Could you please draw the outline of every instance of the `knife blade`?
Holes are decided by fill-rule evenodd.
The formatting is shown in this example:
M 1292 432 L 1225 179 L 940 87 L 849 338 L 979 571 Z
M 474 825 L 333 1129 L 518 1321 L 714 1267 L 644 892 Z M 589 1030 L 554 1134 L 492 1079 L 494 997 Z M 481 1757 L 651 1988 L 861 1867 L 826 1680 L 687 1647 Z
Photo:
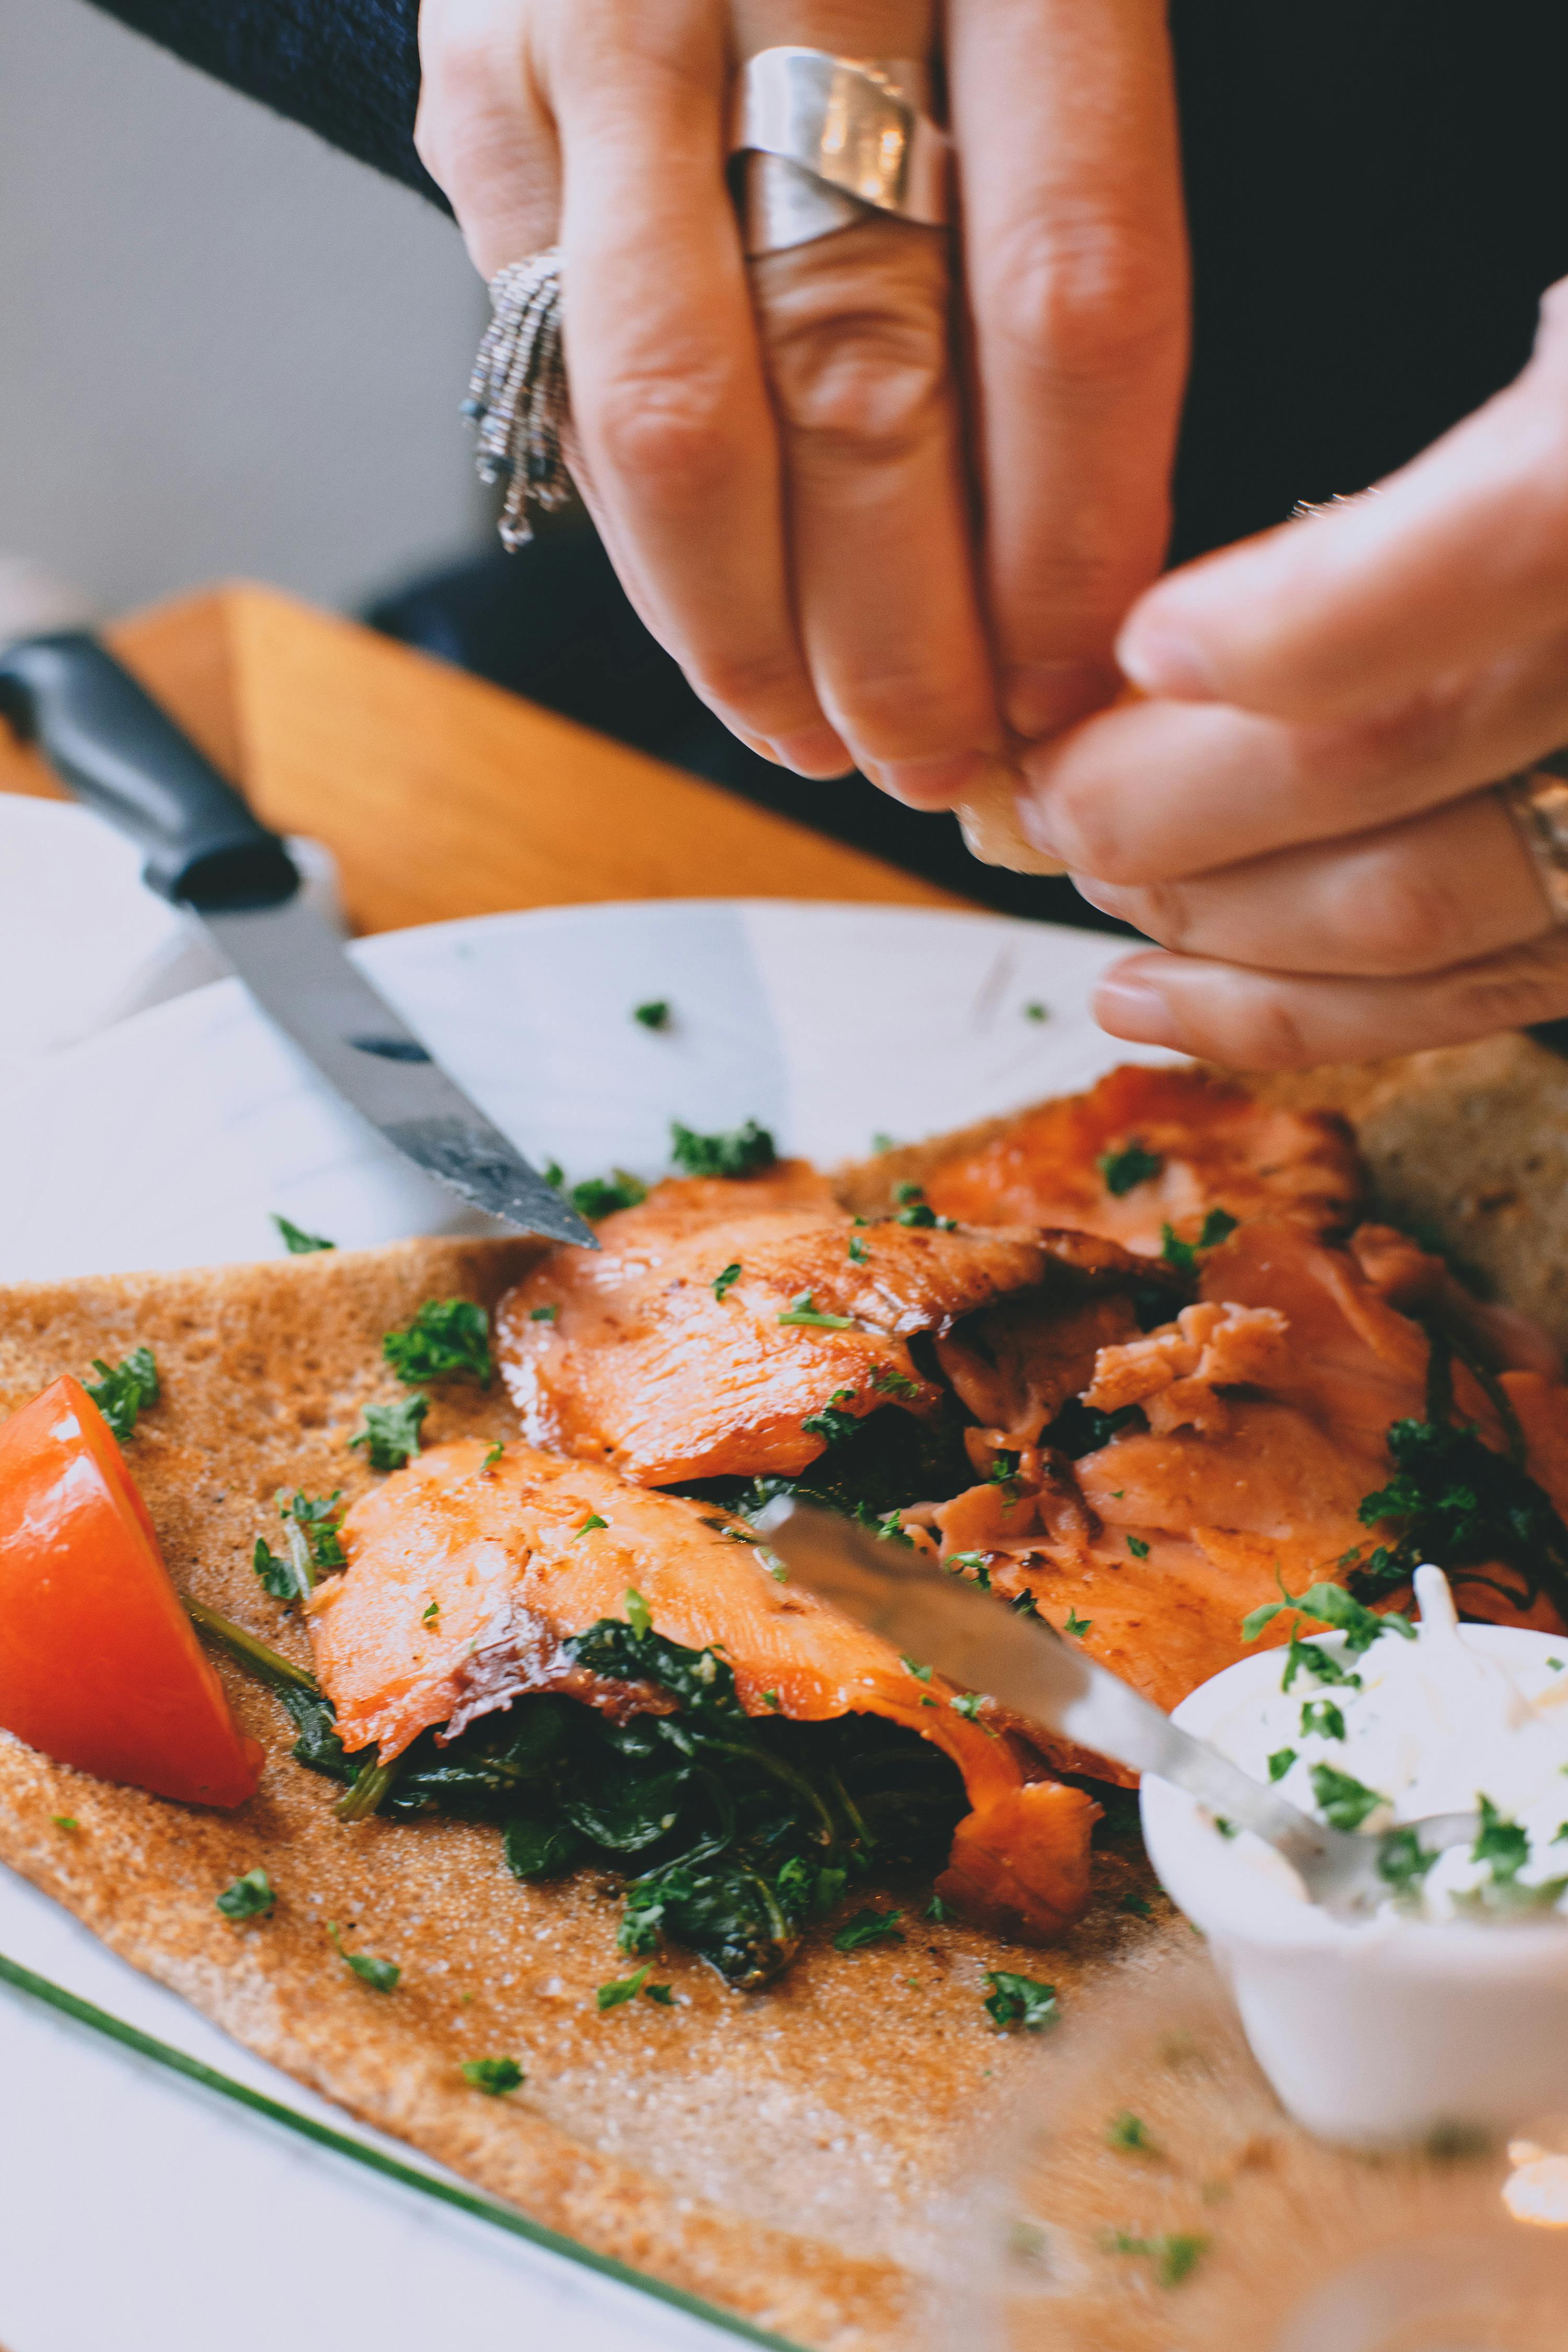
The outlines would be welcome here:
M 752 1522 L 795 1580 L 920 1664 L 932 1665 L 963 1690 L 991 1696 L 1016 1715 L 1100 1756 L 1172 1781 L 1236 1824 L 1256 1831 L 1300 1864 L 1310 1866 L 1326 1854 L 1333 1834 L 1245 1772 L 1219 1751 L 1176 1726 L 1163 1711 L 1039 1621 L 1024 1618 L 961 1576 L 940 1568 L 925 1551 L 880 1538 L 834 1513 L 780 1496 Z
M 589 1248 L 598 1245 L 591 1228 L 441 1068 L 427 1048 L 357 968 L 334 933 L 305 898 L 285 842 L 258 823 L 237 793 L 97 639 L 68 631 L 16 641 L 0 650 L 0 712 L 24 740 L 33 740 L 70 793 L 131 837 L 143 852 L 146 884 L 195 916 L 263 1012 L 297 1044 L 339 1097 L 372 1125 L 394 1149 L 471 1205 L 524 1231 Z

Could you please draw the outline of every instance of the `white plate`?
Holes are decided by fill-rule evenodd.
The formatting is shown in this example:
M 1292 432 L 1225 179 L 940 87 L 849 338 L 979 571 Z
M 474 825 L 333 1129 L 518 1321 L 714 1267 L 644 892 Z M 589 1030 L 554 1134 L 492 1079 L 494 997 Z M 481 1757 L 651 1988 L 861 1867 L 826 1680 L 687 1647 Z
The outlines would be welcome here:
M 503 915 L 379 937 L 353 952 L 456 1077 L 526 1150 L 578 1176 L 620 1165 L 651 1177 L 667 1167 L 669 1119 L 709 1130 L 755 1117 L 789 1150 L 828 1161 L 868 1151 L 879 1130 L 905 1140 L 1087 1083 L 1126 1055 L 1094 1028 L 1086 1007 L 1094 979 L 1122 943 L 1100 935 L 958 913 L 778 903 L 668 902 Z M 454 2328 L 500 2351 L 551 2344 L 585 2352 L 719 2347 L 727 2339 L 701 2324 L 380 2183 L 171 2081 L 0 1990 L 0 2344 L 22 2352 L 273 2352 L 281 2328 L 387 2352 L 431 2352 Z M 277 1252 L 273 1210 L 345 1245 L 462 1225 L 451 1198 L 416 1176 L 328 1092 L 230 980 L 150 1010 L 0 1086 L 0 1275 L 12 1279 L 241 1259 Z M 15 1876 L 0 1871 L 0 1950 L 297 2107 L 332 2114 L 146 1979 Z M 640 1027 L 632 1008 L 660 998 L 672 1007 L 668 1032 Z

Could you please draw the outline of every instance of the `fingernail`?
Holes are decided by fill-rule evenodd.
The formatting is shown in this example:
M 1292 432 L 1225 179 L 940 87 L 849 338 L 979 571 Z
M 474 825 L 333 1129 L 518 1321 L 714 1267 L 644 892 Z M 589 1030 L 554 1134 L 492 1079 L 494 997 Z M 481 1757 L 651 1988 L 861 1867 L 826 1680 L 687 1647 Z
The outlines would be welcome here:
M 841 740 L 829 727 L 820 726 L 772 739 L 771 755 L 776 761 L 810 779 L 824 781 L 844 775 L 852 770 L 856 762 Z
M 1118 640 L 1117 656 L 1124 675 L 1148 694 L 1188 700 L 1209 700 L 1224 698 L 1209 655 L 1202 646 L 1177 629 L 1154 621 L 1142 623 L 1135 615 Z
M 1114 968 L 1103 977 L 1095 991 L 1092 1008 L 1097 1023 L 1111 1034 L 1127 1040 L 1178 1049 L 1184 1041 L 1163 992 L 1149 978 L 1131 966 Z
M 1008 673 L 1004 686 L 1004 707 L 1008 724 L 1020 738 L 1029 740 L 1055 733 L 1113 701 L 1121 684 L 1115 670 L 1080 663 L 1018 665 Z
M 1027 842 L 1035 848 L 1066 868 L 1068 861 L 1063 858 L 1058 844 L 1052 835 L 1047 812 L 1026 793 L 1019 793 L 1015 801 L 1019 829 Z
M 928 760 L 864 762 L 864 771 L 879 788 L 910 807 L 929 812 L 946 809 L 965 796 L 997 766 L 994 753 L 975 751 Z

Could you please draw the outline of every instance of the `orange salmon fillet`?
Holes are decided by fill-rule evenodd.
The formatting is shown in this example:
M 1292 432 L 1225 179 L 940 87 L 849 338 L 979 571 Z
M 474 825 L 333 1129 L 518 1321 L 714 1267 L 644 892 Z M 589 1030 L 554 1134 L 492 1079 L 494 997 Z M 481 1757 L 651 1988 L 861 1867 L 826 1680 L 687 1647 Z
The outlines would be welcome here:
M 851 1712 L 881 1716 L 933 1742 L 959 1767 L 973 1810 L 959 1826 L 941 1892 L 972 1916 L 1028 1941 L 1058 1936 L 1088 1903 L 1089 1833 L 1100 1809 L 1084 1793 L 1046 1779 L 1040 1757 L 1022 1738 L 955 1711 L 951 1683 L 917 1677 L 885 1643 L 767 1571 L 745 1531 L 708 1507 L 631 1486 L 605 1469 L 510 1445 L 487 1473 L 483 1444 L 467 1439 L 431 1449 L 356 1503 L 342 1525 L 348 1570 L 318 1587 L 308 1606 L 316 1669 L 351 1753 L 374 1742 L 386 1761 L 429 1727 L 459 1726 L 527 1691 L 557 1690 L 623 1714 L 668 1706 L 654 1690 L 595 1681 L 573 1665 L 563 1645 L 603 1617 L 625 1618 L 628 1589 L 642 1594 L 656 1631 L 689 1649 L 720 1648 L 746 1711 L 818 1722 Z

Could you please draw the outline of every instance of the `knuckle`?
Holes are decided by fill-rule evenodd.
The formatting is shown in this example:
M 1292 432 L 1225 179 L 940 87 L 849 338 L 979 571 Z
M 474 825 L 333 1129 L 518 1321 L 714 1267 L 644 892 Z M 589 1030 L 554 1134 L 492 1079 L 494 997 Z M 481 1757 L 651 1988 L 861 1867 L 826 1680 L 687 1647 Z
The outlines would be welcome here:
M 700 698 L 721 717 L 754 722 L 764 730 L 807 725 L 816 716 L 816 707 L 806 678 L 792 649 L 750 650 L 740 646 L 706 648 L 692 655 L 686 664 L 689 679 Z
M 635 484 L 639 499 L 662 509 L 708 499 L 733 479 L 737 456 L 727 423 L 725 391 L 720 375 L 695 371 L 676 372 L 622 371 L 594 393 L 585 419 L 596 470 Z
M 1462 889 L 1456 888 L 1452 878 L 1427 866 L 1407 847 L 1391 845 L 1359 856 L 1336 889 L 1331 925 L 1345 969 L 1388 976 L 1436 968 L 1454 960 L 1451 944 L 1463 923 Z
M 950 377 L 944 325 L 939 319 L 868 304 L 801 314 L 774 323 L 768 340 L 772 380 L 782 417 L 795 436 L 858 459 L 896 459 L 919 443 L 939 415 Z
M 999 236 L 987 262 L 987 281 L 994 288 L 993 329 L 1006 343 L 1025 348 L 1058 378 L 1096 382 L 1134 375 L 1165 352 L 1184 330 L 1185 299 L 1183 277 L 1164 242 L 1110 218 L 1099 218 L 1071 226 L 1027 219 Z
M 1236 1067 L 1258 1069 L 1299 1067 L 1321 1058 L 1321 1049 L 1310 1038 L 1289 996 L 1283 990 L 1268 985 L 1251 992 L 1237 1010 L 1239 1016 L 1223 1039 L 1224 1055 Z

